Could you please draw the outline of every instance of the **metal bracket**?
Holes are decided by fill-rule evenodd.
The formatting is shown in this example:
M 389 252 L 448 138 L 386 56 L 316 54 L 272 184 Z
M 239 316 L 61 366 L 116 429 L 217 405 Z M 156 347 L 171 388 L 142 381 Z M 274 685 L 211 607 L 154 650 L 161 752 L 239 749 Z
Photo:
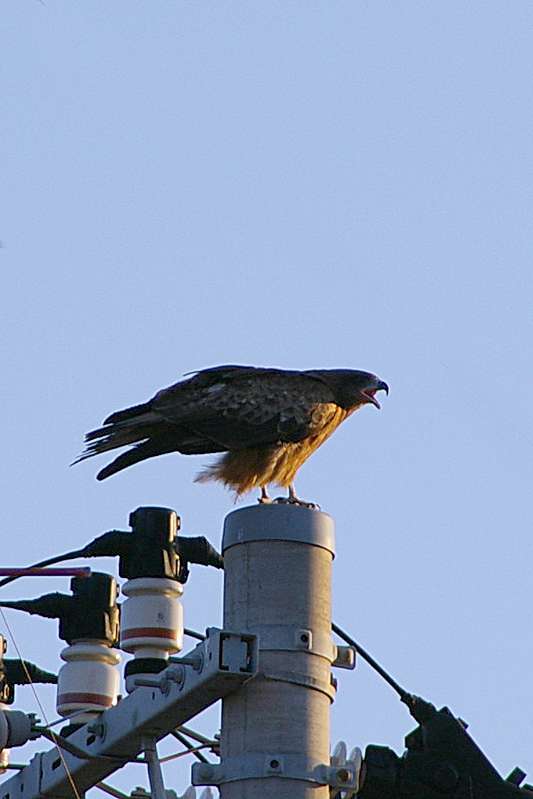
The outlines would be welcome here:
M 257 663 L 258 643 L 255 635 L 250 633 L 247 634 L 233 633 L 222 631 L 220 639 L 221 645 L 219 667 L 223 670 L 243 670 L 243 664 L 245 664 L 246 671 L 253 659 Z
M 333 702 L 336 696 L 336 682 L 332 676 L 330 682 L 326 683 L 311 676 L 292 671 L 282 671 L 272 672 L 259 672 L 256 679 L 262 678 L 266 680 L 287 683 L 297 685 L 319 691 L 323 693 Z
M 336 651 L 336 655 L 332 663 L 332 667 L 351 670 L 356 668 L 356 651 L 354 647 L 337 645 L 335 647 Z
M 335 660 L 338 649 L 333 642 L 329 633 L 322 633 L 311 629 L 299 628 L 293 625 L 269 624 L 254 625 L 253 631 L 259 638 L 259 650 L 276 651 L 303 651 L 326 658 L 330 663 Z
M 352 790 L 358 788 L 358 774 L 350 765 L 334 766 L 318 763 L 313 763 L 304 756 L 292 754 L 276 754 L 253 753 L 241 758 L 229 758 L 218 764 L 195 763 L 192 768 L 192 785 L 213 785 L 218 786 L 226 783 L 251 779 L 278 778 L 302 781 L 318 785 L 327 785 L 339 790 Z

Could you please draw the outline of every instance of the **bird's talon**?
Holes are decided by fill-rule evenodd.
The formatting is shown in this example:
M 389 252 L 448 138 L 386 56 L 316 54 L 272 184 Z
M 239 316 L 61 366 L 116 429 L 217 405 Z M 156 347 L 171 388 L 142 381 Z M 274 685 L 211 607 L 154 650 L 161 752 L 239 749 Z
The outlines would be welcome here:
M 321 510 L 320 505 L 316 504 L 318 503 L 307 502 L 296 497 L 278 497 L 272 500 L 273 504 L 286 504 L 299 506 L 314 510 Z
M 300 505 L 309 509 L 319 511 L 321 510 L 321 506 L 317 503 L 301 501 L 298 501 Z

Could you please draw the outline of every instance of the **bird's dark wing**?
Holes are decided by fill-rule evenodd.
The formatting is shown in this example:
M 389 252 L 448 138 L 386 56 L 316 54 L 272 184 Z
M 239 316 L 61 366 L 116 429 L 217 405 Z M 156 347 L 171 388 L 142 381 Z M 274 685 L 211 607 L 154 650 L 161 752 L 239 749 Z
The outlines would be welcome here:
M 237 374 L 252 373 L 259 370 L 254 367 L 246 366 L 226 365 L 228 366 L 212 367 L 191 374 L 194 376 L 159 391 L 150 401 L 115 412 L 104 420 L 104 424 L 121 422 L 137 415 L 142 412 L 151 410 L 160 397 L 172 397 L 174 403 L 177 407 L 181 405 L 185 414 L 198 398 L 200 392 L 208 390 L 212 386 L 222 381 L 228 381 Z
M 334 402 L 333 390 L 319 380 L 302 372 L 240 366 L 223 366 L 200 371 L 190 378 L 158 392 L 151 401 L 112 414 L 104 421 L 104 426 L 86 435 L 87 448 L 78 460 L 129 444 L 136 444 L 133 448 L 122 454 L 98 474 L 98 479 L 102 479 L 136 462 L 161 454 L 176 451 L 186 454 L 212 453 L 278 443 L 300 441 L 309 435 L 313 425 L 311 415 L 318 404 Z
M 188 383 L 181 383 L 158 393 L 151 404 L 152 410 L 170 423 L 184 426 L 197 434 L 199 438 L 211 440 L 226 451 L 279 442 L 299 441 L 308 435 L 311 414 L 316 404 L 334 402 L 332 390 L 320 381 L 296 371 L 268 369 L 229 367 L 234 371 L 210 370 L 208 374 L 201 372 Z

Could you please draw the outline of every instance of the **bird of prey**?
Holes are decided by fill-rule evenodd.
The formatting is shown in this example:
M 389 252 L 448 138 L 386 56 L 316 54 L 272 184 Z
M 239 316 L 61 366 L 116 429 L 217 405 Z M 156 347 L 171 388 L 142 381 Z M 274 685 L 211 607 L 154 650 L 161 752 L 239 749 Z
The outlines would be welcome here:
M 266 487 L 272 483 L 288 488 L 288 497 L 280 501 L 305 504 L 296 497 L 293 480 L 298 469 L 347 417 L 367 403 L 381 408 L 375 393 L 383 389 L 388 395 L 388 385 L 370 372 L 347 369 L 325 369 L 296 371 L 248 366 L 226 365 L 205 369 L 159 392 L 148 402 L 115 412 L 105 419 L 102 427 L 87 433 L 85 439 L 87 447 L 78 460 L 128 445 L 135 445 L 98 472 L 97 479 L 102 480 L 142 460 L 170 452 L 189 454 L 225 453 L 197 476 L 196 481 L 217 480 L 234 490 L 237 496 L 255 488 L 261 489 L 260 502 L 270 502 Z

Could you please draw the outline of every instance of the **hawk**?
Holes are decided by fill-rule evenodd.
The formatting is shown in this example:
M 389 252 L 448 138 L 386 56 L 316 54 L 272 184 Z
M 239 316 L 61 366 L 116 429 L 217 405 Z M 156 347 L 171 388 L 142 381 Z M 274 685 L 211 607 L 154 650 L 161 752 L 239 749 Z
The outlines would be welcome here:
M 383 389 L 388 395 L 388 385 L 370 372 L 347 369 L 324 369 L 301 371 L 231 365 L 206 368 L 159 392 L 148 402 L 115 412 L 105 419 L 102 427 L 87 433 L 85 439 L 87 446 L 77 462 L 92 456 L 129 445 L 133 447 L 117 457 L 97 474 L 97 479 L 102 480 L 140 461 L 170 452 L 189 454 L 224 453 L 196 477 L 197 481 L 217 480 L 234 490 L 238 496 L 255 488 L 261 489 L 260 502 L 270 502 L 266 487 L 272 483 L 288 488 L 288 497 L 282 501 L 301 504 L 294 490 L 294 478 L 299 468 L 348 416 L 367 403 L 381 408 L 375 393 Z

